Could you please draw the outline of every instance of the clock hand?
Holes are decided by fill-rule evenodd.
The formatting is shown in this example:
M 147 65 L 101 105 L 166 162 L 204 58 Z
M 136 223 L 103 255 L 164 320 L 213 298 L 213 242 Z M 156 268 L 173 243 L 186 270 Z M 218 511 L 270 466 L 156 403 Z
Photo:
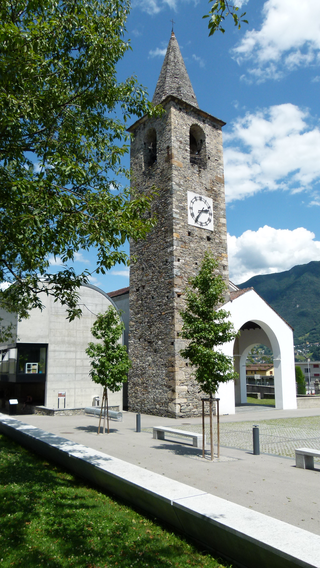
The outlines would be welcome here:
M 201 214 L 204 213 L 209 213 L 209 209 L 204 209 L 203 207 L 203 209 L 199 211 L 197 216 L 195 220 L 195 223 L 197 223 Z

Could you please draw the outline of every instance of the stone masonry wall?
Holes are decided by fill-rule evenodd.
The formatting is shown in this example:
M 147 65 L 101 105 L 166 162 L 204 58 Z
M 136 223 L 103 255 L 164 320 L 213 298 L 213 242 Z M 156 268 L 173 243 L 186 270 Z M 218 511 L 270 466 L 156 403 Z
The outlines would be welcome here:
M 192 376 L 192 369 L 179 354 L 185 343 L 180 337 L 182 325 L 180 312 L 184 307 L 184 294 L 188 279 L 196 274 L 206 250 L 212 250 L 219 262 L 219 271 L 228 283 L 227 237 L 225 209 L 221 123 L 198 109 L 171 97 L 165 104 L 166 113 L 162 118 L 141 120 L 132 128 L 134 135 L 131 150 L 131 167 L 133 174 L 132 186 L 141 191 L 148 192 L 155 185 L 159 192 L 153 203 L 153 211 L 159 221 L 146 240 L 131 244 L 131 256 L 137 259 L 131 264 L 130 281 L 130 311 L 129 352 L 133 365 L 129 375 L 129 410 L 137 412 L 167 416 L 187 416 L 201 414 L 201 393 Z M 188 211 L 187 194 L 188 190 L 213 199 L 214 219 L 214 232 L 188 225 Z M 200 166 L 190 162 L 190 127 L 196 124 L 205 132 L 206 146 L 206 162 Z M 148 168 L 145 163 L 145 140 L 150 129 L 155 129 L 157 136 L 157 161 Z

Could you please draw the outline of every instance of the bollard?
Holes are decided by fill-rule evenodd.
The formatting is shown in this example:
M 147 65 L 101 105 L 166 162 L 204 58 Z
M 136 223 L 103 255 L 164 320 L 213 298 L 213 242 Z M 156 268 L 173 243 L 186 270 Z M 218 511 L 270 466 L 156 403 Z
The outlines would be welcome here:
M 139 412 L 136 416 L 136 432 L 141 432 L 141 415 Z
M 258 425 L 254 425 L 253 428 L 253 454 L 256 455 L 260 455 L 260 451 L 259 434 L 259 429 Z

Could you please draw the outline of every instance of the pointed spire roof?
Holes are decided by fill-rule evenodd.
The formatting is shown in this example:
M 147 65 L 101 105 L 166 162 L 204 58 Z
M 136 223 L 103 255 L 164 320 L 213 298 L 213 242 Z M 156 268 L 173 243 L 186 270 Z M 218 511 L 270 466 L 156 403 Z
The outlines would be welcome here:
M 153 105 L 160 104 L 167 96 L 172 95 L 198 108 L 197 100 L 181 54 L 177 40 L 173 31 L 172 32 L 169 43 L 155 91 L 152 101 Z

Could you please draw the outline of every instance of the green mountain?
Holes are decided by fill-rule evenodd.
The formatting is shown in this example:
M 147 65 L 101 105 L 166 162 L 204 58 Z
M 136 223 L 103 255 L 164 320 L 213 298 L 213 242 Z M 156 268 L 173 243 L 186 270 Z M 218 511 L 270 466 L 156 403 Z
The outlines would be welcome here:
M 320 342 L 320 261 L 313 261 L 305 265 L 296 266 L 286 272 L 256 276 L 237 286 L 242 289 L 251 287 L 294 328 L 294 335 L 295 345 L 316 344 Z

